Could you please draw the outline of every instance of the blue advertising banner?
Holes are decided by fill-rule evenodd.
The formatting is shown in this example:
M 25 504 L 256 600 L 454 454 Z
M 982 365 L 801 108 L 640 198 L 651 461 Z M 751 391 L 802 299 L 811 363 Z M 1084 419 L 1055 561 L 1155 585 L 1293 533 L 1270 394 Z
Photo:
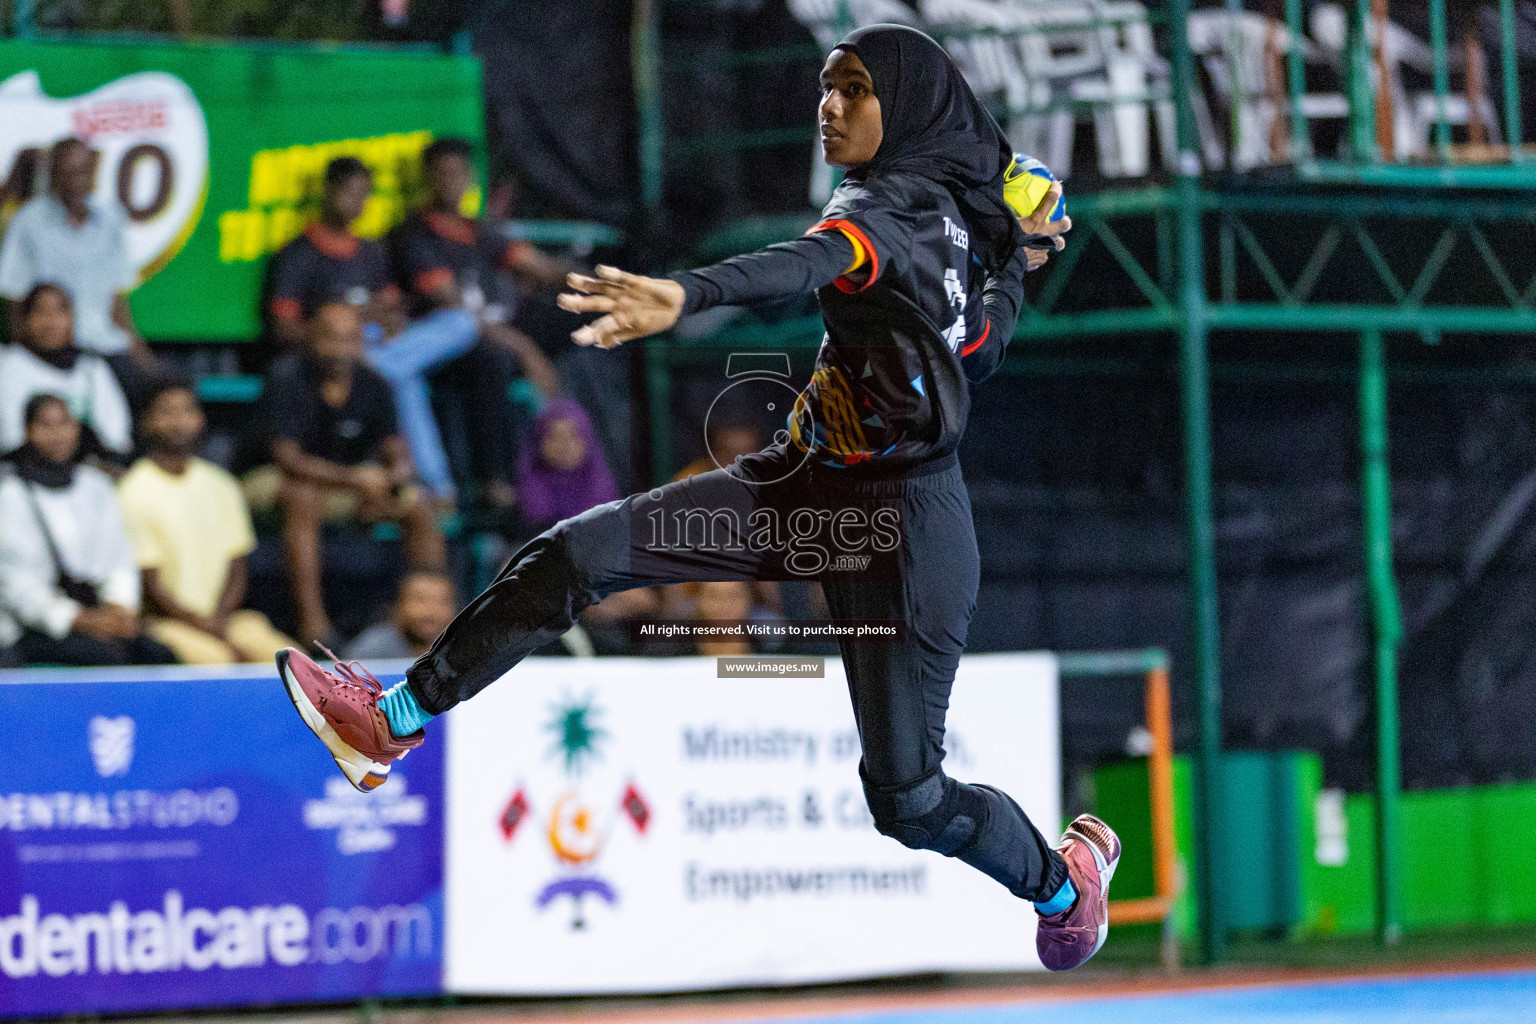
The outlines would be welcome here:
M 438 722 L 428 726 L 428 742 L 395 769 L 387 786 L 367 796 L 352 789 L 296 715 L 271 668 L 209 674 L 207 670 L 0 673 L 0 1000 L 0 1016 L 31 1016 L 313 1001 L 441 992 L 443 849 L 443 743 Z

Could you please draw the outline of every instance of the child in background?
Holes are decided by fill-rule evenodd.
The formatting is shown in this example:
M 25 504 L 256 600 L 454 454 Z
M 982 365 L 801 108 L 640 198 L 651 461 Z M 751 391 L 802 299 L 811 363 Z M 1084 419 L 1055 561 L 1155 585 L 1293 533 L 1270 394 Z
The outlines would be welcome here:
M 358 660 L 413 659 L 426 653 L 432 642 L 454 617 L 459 607 L 456 588 L 446 573 L 424 570 L 408 573 L 403 579 L 388 619 L 371 626 L 356 637 L 345 651 L 345 657 Z

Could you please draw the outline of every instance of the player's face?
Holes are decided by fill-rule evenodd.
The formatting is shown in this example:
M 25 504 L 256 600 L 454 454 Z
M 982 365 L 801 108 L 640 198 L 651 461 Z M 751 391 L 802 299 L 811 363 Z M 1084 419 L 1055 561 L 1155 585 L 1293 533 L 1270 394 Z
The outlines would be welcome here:
M 836 48 L 829 56 L 820 77 L 822 97 L 818 112 L 821 141 L 827 164 L 844 167 L 859 166 L 873 159 L 880 146 L 883 136 L 880 102 L 875 94 L 873 82 L 868 70 L 857 55 Z
M 372 193 L 372 178 L 367 174 L 354 174 L 328 189 L 327 201 L 340 220 L 350 224 L 362 216 L 367 202 Z
M 73 323 L 71 309 L 63 295 L 51 290 L 45 290 L 38 296 L 23 325 L 26 342 L 29 348 L 40 351 L 47 351 L 64 347 L 71 343 L 73 336 Z
M 191 451 L 204 427 L 204 416 L 193 394 L 188 390 L 178 388 L 165 391 L 157 398 L 146 413 L 144 427 L 146 434 L 157 442 L 175 451 Z
M 433 163 L 428 176 L 428 185 L 435 205 L 441 209 L 458 210 L 463 197 L 472 184 L 472 169 L 468 160 L 457 154 L 442 155 Z
M 47 402 L 40 410 L 26 431 L 26 439 L 46 459 L 55 463 L 64 463 L 74 456 L 80 442 L 80 424 L 61 402 Z

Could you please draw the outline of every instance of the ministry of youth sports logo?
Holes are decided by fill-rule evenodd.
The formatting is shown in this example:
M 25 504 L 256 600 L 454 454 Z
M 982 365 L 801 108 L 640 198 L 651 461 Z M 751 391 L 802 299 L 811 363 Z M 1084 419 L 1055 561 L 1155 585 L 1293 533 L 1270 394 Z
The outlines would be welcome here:
M 594 796 L 582 783 L 591 764 L 602 759 L 602 747 L 609 735 L 600 723 L 601 711 L 590 696 L 580 700 L 568 699 L 553 707 L 545 729 L 555 737 L 545 756 L 557 760 L 563 780 L 561 791 L 545 806 L 536 807 L 524 785 L 518 785 L 497 822 L 505 842 L 513 843 L 523 825 L 536 814 L 544 823 L 543 832 L 554 858 L 557 873 L 532 896 L 535 907 L 542 912 L 561 902 L 569 908 L 569 928 L 582 931 L 587 925 L 584 902 L 591 897 L 611 906 L 619 902 L 620 894 L 612 882 L 597 871 L 599 862 L 617 832 L 630 827 L 640 838 L 646 836 L 652 815 L 649 804 L 633 781 L 627 781 L 619 794 Z

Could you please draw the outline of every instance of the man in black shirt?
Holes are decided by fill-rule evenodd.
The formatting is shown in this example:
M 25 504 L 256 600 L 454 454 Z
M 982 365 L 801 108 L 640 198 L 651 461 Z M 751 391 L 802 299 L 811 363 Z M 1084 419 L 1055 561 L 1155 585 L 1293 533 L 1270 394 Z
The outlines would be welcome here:
M 326 167 L 320 218 L 279 252 L 273 262 L 269 307 L 273 336 L 286 345 L 302 345 L 305 340 L 305 322 L 326 299 L 340 297 L 360 308 L 367 322 L 365 359 L 389 383 L 404 432 L 424 487 L 433 497 L 450 502 L 456 490 L 431 400 L 427 374 L 464 357 L 474 365 L 484 360 L 470 354 L 481 342 L 475 317 L 461 310 L 442 310 L 408 324 L 399 288 L 392 279 L 383 245 L 354 235 L 350 227 L 361 217 L 372 192 L 372 177 L 366 166 L 355 157 L 338 157 Z
M 321 597 L 320 536 L 324 521 L 396 522 L 400 526 L 408 564 L 413 568 L 440 569 L 445 565 L 445 543 L 427 504 L 413 485 L 414 473 L 398 424 L 388 383 L 363 363 L 362 324 L 356 307 L 334 299 L 321 305 L 309 320 L 307 351 L 282 356 L 269 371 L 264 394 L 273 462 L 279 474 L 275 498 L 283 513 L 285 546 L 303 641 L 331 642 L 332 628 Z
M 511 505 L 513 499 L 510 482 L 515 428 L 506 395 L 511 382 L 521 372 L 549 398 L 559 392 L 558 375 L 532 340 L 506 323 L 517 306 L 518 288 L 508 273 L 542 283 L 559 283 L 566 268 L 525 242 L 504 240 L 482 221 L 464 217 L 460 211 L 474 174 L 468 142 L 448 137 L 434 141 L 422 153 L 422 170 L 429 196 L 427 205 L 409 216 L 389 236 L 396 278 L 409 294 L 409 309 L 419 324 L 454 316 L 478 319 L 482 343 L 437 376 L 464 408 L 464 419 L 474 424 L 468 432 L 478 477 L 484 480 L 493 506 Z
M 412 214 L 390 235 L 397 276 L 410 293 L 414 313 L 460 305 L 483 313 L 486 320 L 502 323 L 516 312 L 519 284 L 529 287 L 560 287 L 567 273 L 580 269 L 576 265 L 547 256 L 525 240 L 507 240 L 483 221 L 462 215 L 463 199 L 474 180 L 470 145 L 462 139 L 445 138 L 434 141 L 423 152 L 423 172 L 430 195 L 427 205 Z
M 338 157 L 325 168 L 320 216 L 277 253 L 272 264 L 268 305 L 272 333 L 285 347 L 305 343 L 305 322 L 327 298 L 343 296 L 356 305 L 399 303 L 400 291 L 391 278 L 387 256 L 381 244 L 355 235 L 350 228 L 361 217 L 372 194 L 372 177 L 366 166 L 355 157 Z

